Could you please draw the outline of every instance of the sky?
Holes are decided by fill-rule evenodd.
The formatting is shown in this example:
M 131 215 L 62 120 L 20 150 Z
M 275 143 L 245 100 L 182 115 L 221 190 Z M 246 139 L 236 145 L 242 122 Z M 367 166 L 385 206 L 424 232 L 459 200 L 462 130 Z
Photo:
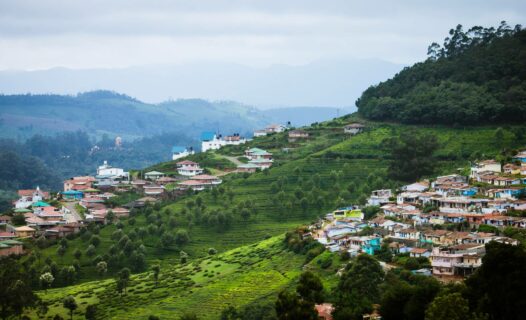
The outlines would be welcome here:
M 274 65 L 302 65 L 317 61 L 329 61 L 341 59 L 377 59 L 397 64 L 407 65 L 425 59 L 427 46 L 434 41 L 441 42 L 450 28 L 460 23 L 468 27 L 473 25 L 496 26 L 502 19 L 512 24 L 526 24 L 526 1 L 489 0 L 479 1 L 416 1 L 293 0 L 272 0 L 252 1 L 218 0 L 165 1 L 159 0 L 85 0 L 81 1 L 67 0 L 0 0 L 0 70 L 38 70 L 62 67 L 77 69 L 104 68 L 121 68 L 150 65 L 181 65 L 203 62 L 233 63 L 262 69 Z

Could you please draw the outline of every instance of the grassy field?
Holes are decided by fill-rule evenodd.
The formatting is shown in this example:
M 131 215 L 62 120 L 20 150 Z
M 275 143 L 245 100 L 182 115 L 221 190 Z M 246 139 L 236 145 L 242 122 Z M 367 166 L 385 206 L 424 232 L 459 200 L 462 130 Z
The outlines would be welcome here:
M 111 279 L 89 282 L 64 288 L 42 291 L 38 293 L 49 305 L 48 318 L 60 313 L 64 318 L 68 317 L 67 310 L 62 307 L 62 300 L 69 295 L 74 296 L 79 306 L 74 315 L 74 319 L 84 319 L 85 308 L 92 303 L 98 306 L 97 319 L 147 319 L 149 315 L 156 315 L 164 319 L 173 319 L 184 313 L 194 313 L 201 319 L 217 319 L 221 311 L 229 305 L 242 307 L 255 301 L 273 303 L 278 292 L 294 284 L 302 270 L 306 257 L 284 249 L 283 236 L 278 236 L 250 245 L 241 247 L 216 255 L 192 260 L 185 264 L 172 267 L 162 266 L 158 285 L 154 282 L 152 273 L 148 272 L 132 275 L 126 294 L 121 297 L 117 292 L 115 281 Z M 306 267 L 314 270 L 319 269 L 316 259 Z M 325 282 L 330 283 L 334 280 L 328 278 Z M 333 270 L 327 273 L 333 276 Z

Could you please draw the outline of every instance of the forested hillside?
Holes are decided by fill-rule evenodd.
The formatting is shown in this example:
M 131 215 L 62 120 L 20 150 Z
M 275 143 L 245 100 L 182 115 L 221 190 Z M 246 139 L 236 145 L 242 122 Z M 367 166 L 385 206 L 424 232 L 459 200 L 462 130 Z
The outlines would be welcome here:
M 492 123 L 523 123 L 526 119 L 526 31 L 519 24 L 512 29 L 503 21 L 498 28 L 484 28 L 476 25 L 465 32 L 460 24 L 450 31 L 442 46 L 434 42 L 428 49 L 429 58 L 425 61 L 404 69 L 393 78 L 367 89 L 357 101 L 358 110 L 364 117 L 375 120 L 385 120 L 417 124 L 478 125 Z

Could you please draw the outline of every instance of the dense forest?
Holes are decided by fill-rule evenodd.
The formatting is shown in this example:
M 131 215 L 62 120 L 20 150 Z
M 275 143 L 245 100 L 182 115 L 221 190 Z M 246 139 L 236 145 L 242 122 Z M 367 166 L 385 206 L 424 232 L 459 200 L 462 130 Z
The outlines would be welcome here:
M 367 89 L 356 102 L 359 111 L 364 117 L 374 120 L 395 121 L 405 123 L 422 124 L 471 125 L 494 123 L 521 123 L 526 121 L 526 30 L 519 25 L 512 28 L 503 21 L 498 28 L 484 28 L 477 25 L 464 32 L 462 25 L 458 25 L 455 29 L 451 29 L 442 46 L 434 42 L 428 47 L 428 60 L 404 69 L 393 78 Z

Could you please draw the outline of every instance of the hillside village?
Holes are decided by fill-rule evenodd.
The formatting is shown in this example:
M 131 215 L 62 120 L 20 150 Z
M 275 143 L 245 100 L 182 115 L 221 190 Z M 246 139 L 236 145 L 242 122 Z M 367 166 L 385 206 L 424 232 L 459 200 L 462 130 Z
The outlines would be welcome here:
M 513 158 L 514 162 L 503 165 L 492 159 L 476 162 L 471 166 L 469 176 L 454 174 L 416 182 L 402 187 L 397 190 L 383 189 L 373 191 L 365 206 L 352 205 L 334 210 L 312 226 L 301 236 L 314 238 L 332 252 L 348 252 L 352 257 L 362 252 L 374 255 L 387 250 L 393 255 L 407 256 L 420 259 L 422 268 L 414 272 L 440 277 L 468 277 L 481 263 L 485 244 L 491 241 L 517 244 L 517 240 L 498 235 L 498 230 L 503 227 L 526 228 L 526 218 L 520 213 L 526 211 L 526 202 L 522 199 L 526 192 L 526 151 L 522 151 Z M 65 181 L 63 191 L 54 194 L 40 189 L 18 191 L 19 199 L 13 202 L 13 215 L 0 216 L 2 226 L 0 255 L 24 254 L 22 239 L 44 237 L 50 239 L 57 239 L 77 233 L 88 223 L 102 224 L 129 217 L 130 211 L 193 192 L 197 192 L 216 187 L 224 181 L 218 176 L 212 175 L 197 162 L 183 159 L 196 153 L 190 148 L 174 147 L 172 151 L 175 162 L 176 174 L 168 174 L 158 171 L 149 171 L 135 176 L 106 162 L 98 167 L 96 175 L 73 177 Z M 221 174 L 252 173 L 270 168 L 273 163 L 273 154 L 259 147 L 246 148 L 243 155 L 244 163 L 237 164 L 237 168 Z M 248 141 L 236 134 L 225 138 L 212 133 L 203 133 L 203 150 L 216 150 L 227 145 L 240 145 Z M 307 131 L 273 125 L 253 133 L 262 136 L 286 131 L 289 142 L 310 139 Z M 349 136 L 360 134 L 366 128 L 362 123 L 350 123 L 341 129 Z M 110 201 L 119 194 L 131 192 L 137 195 L 133 201 L 117 206 Z M 366 218 L 364 212 L 376 207 L 377 214 Z M 16 221 L 21 215 L 24 221 Z M 480 226 L 484 226 L 485 231 L 480 231 Z

